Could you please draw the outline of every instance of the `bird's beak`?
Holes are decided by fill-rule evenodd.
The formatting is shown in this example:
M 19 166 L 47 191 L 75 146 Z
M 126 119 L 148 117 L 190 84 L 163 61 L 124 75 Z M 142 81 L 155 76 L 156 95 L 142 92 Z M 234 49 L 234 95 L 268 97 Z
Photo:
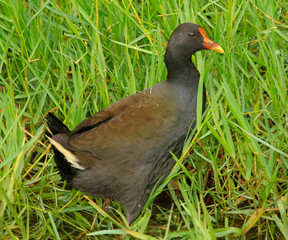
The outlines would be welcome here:
M 200 27 L 199 30 L 204 39 L 203 46 L 207 49 L 209 49 L 219 53 L 224 53 L 224 52 L 223 48 L 216 43 L 210 39 L 208 38 L 207 34 L 204 29 Z

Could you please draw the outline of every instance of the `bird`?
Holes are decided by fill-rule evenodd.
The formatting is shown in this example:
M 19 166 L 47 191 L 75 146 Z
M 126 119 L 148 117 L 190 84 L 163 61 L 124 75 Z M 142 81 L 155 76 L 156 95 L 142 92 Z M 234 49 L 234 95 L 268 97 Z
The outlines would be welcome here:
M 171 153 L 180 158 L 184 142 L 189 130 L 195 126 L 196 117 L 197 95 L 200 74 L 190 58 L 194 53 L 201 50 L 212 50 L 219 53 L 224 53 L 223 48 L 209 38 L 203 28 L 194 23 L 182 23 L 174 30 L 169 39 L 165 53 L 164 60 L 167 70 L 167 79 L 143 91 L 122 99 L 82 121 L 75 129 L 71 130 L 50 111 L 46 117 L 46 135 L 53 147 L 55 162 L 60 174 L 71 186 L 87 194 L 98 197 L 109 198 L 122 204 L 126 213 L 126 219 L 129 225 L 139 216 L 151 192 L 156 184 L 163 181 L 169 174 L 176 163 Z M 203 93 L 202 105 L 205 106 L 206 97 Z

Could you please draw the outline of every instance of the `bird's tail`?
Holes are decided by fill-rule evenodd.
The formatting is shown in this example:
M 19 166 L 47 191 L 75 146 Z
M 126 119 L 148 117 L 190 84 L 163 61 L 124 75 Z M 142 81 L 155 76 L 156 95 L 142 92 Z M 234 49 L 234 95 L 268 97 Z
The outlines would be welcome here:
M 54 153 L 54 158 L 58 169 L 62 177 L 70 183 L 72 181 L 73 177 L 76 173 L 76 171 L 67 160 L 63 154 L 58 150 L 56 146 L 54 146 L 55 142 L 53 139 L 54 134 L 55 135 L 60 134 L 63 136 L 70 133 L 70 132 L 69 128 L 58 119 L 54 114 L 50 113 L 46 116 L 46 123 L 47 129 L 45 133 L 45 134 L 48 138 L 52 144 L 52 146 Z M 61 146 L 60 143 L 59 146 Z
M 46 117 L 46 123 L 47 127 L 46 136 L 51 137 L 59 133 L 69 133 L 70 131 L 68 127 L 64 124 L 53 114 L 49 112 Z

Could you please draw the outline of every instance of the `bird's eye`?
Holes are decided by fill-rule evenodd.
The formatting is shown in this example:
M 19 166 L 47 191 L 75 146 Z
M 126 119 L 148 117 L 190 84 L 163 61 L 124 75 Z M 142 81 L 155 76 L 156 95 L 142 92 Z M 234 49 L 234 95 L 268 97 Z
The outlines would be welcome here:
M 188 35 L 193 38 L 195 37 L 199 37 L 199 36 L 198 32 L 190 32 Z

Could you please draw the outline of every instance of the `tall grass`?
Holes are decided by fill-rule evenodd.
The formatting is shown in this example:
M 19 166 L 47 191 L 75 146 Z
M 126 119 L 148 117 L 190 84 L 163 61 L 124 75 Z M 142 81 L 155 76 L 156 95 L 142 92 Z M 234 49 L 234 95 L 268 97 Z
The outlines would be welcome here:
M 127 239 L 232 239 L 288 239 L 288 103 L 287 99 L 288 81 L 288 3 L 280 0 L 206 1 L 142 1 L 73 0 L 69 1 L 34 1 L 0 0 L 0 239 L 112 239 L 116 237 Z M 184 22 L 196 22 L 206 30 L 209 36 L 225 49 L 225 56 L 208 51 L 195 54 L 193 60 L 201 73 L 201 79 L 207 88 L 208 108 L 202 123 L 197 125 L 198 132 L 187 139 L 181 159 L 175 159 L 176 166 L 166 180 L 154 189 L 142 214 L 131 226 L 127 225 L 122 208 L 116 201 L 112 206 L 113 210 L 106 209 L 103 199 L 86 196 L 75 190 L 69 190 L 57 172 L 49 143 L 43 135 L 43 117 L 49 110 L 58 114 L 69 127 L 73 128 L 88 116 L 108 106 L 115 101 L 149 87 L 166 78 L 166 72 L 163 57 L 168 38 L 177 25 Z

